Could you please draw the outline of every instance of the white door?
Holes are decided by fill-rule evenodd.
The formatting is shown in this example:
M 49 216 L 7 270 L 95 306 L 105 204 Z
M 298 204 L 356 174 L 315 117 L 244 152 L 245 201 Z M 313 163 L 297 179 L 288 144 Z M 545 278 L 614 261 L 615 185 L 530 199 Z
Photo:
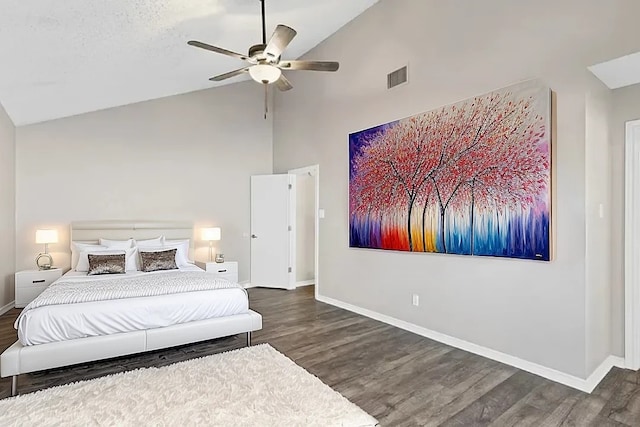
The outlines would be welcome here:
M 290 289 L 295 288 L 295 264 L 293 260 L 295 249 L 294 235 L 295 221 L 295 176 L 287 174 L 280 175 L 260 175 L 251 177 L 251 284 L 255 286 Z

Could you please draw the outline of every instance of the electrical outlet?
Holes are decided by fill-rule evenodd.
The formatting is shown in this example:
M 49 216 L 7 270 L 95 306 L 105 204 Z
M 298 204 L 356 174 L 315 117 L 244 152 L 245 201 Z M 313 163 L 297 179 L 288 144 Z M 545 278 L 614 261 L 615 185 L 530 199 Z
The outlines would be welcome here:
M 417 294 L 412 294 L 412 302 L 413 306 L 419 306 L 419 295 Z

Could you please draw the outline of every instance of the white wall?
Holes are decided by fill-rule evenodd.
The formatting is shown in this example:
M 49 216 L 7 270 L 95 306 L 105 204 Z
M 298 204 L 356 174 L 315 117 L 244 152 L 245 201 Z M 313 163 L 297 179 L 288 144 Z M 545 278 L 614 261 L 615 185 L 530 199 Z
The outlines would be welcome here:
M 610 140 L 609 129 L 611 118 L 612 92 L 594 76 L 588 76 L 588 84 L 585 105 L 585 172 L 586 194 L 585 212 L 586 222 L 586 273 L 585 277 L 586 291 L 586 334 L 587 372 L 593 372 L 611 353 L 611 286 L 610 282 L 611 268 L 611 228 L 610 171 L 609 156 Z
M 40 227 L 55 227 L 60 231 L 61 242 L 50 246 L 55 265 L 69 267 L 68 225 L 75 220 L 126 219 L 192 220 L 199 226 L 218 226 L 222 228 L 222 240 L 216 244 L 216 252 L 224 252 L 226 259 L 239 261 L 239 280 L 249 280 L 249 238 L 242 235 L 249 232 L 249 175 L 272 173 L 272 121 L 263 119 L 261 86 L 245 82 L 208 90 L 125 106 L 23 127 L 17 129 L 16 199 L 17 221 L 17 269 L 33 268 L 35 255 L 43 249 L 34 243 L 35 230 Z M 205 260 L 208 255 L 207 242 L 196 241 L 196 257 Z
M 296 175 L 296 282 L 300 282 L 312 280 L 315 278 L 314 268 L 315 264 L 315 259 L 314 255 L 315 249 L 315 178 L 307 174 Z
M 0 103 L 0 236 L 3 236 L 0 240 L 0 310 L 14 300 L 15 245 L 15 127 Z
M 624 158 L 625 136 L 625 122 L 640 119 L 640 84 L 613 90 L 613 105 L 611 135 L 611 167 L 612 173 L 611 192 L 612 205 L 615 209 L 612 213 L 611 229 L 612 233 L 611 255 L 612 263 L 611 279 L 612 287 L 612 350 L 615 355 L 624 356 L 624 223 L 625 219 L 624 206 L 624 198 L 625 162 Z
M 383 0 L 306 55 L 307 58 L 340 60 L 342 66 L 337 74 L 287 73 L 296 89 L 276 97 L 274 128 L 274 168 L 276 172 L 307 164 L 319 163 L 322 171 L 320 197 L 327 216 L 320 225 L 320 294 L 584 378 L 588 375 L 586 343 L 587 326 L 585 262 L 587 225 L 585 174 L 585 98 L 591 84 L 587 66 L 640 49 L 640 28 L 633 21 L 640 11 L 640 2 L 585 0 L 514 2 L 510 0 L 448 1 Z M 348 249 L 348 163 L 347 136 L 351 132 L 424 111 L 530 78 L 539 78 L 555 91 L 557 97 L 555 154 L 555 258 L 549 263 L 503 259 Z M 410 84 L 386 90 L 386 73 L 408 63 Z M 413 292 L 420 294 L 421 307 L 410 306 Z

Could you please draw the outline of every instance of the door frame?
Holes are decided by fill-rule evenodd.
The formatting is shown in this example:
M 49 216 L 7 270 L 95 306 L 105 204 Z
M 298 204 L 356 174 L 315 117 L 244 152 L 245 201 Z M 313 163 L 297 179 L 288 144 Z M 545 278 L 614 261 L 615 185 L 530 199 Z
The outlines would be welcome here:
M 625 253 L 624 259 L 625 265 L 624 273 L 625 291 L 625 364 L 627 368 L 635 370 L 640 369 L 640 262 L 633 262 L 640 258 L 640 198 L 636 195 L 640 190 L 640 143 L 635 142 L 640 140 L 640 120 L 626 122 L 625 153 Z
M 315 288 L 314 290 L 316 299 L 318 299 L 320 282 L 319 276 L 319 212 L 320 208 L 319 197 L 320 188 L 319 171 L 319 164 L 288 170 L 288 174 L 299 175 L 303 175 L 310 174 L 314 179 L 315 194 L 314 195 L 314 264 Z M 293 263 L 297 262 L 295 251 L 295 245 L 292 249 L 294 253 Z

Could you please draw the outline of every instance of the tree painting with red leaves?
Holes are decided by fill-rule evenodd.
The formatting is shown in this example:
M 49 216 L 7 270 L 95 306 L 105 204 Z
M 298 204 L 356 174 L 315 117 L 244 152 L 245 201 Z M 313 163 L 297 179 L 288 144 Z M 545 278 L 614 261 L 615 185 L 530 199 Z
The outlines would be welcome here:
M 529 81 L 421 114 L 351 134 L 349 138 L 350 160 L 350 247 L 508 257 L 541 260 L 550 260 L 551 141 L 550 136 L 550 90 L 536 81 Z

